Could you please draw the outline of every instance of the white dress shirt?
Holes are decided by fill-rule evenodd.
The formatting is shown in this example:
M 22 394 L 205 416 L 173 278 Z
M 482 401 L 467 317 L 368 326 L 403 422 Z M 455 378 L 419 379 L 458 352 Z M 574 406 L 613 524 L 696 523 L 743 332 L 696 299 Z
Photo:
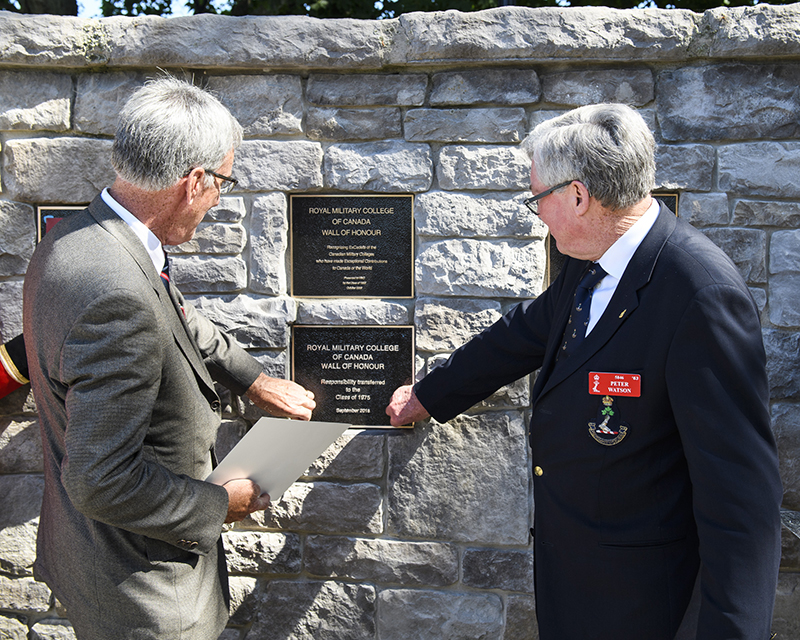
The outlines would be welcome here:
M 159 275 L 164 267 L 166 259 L 162 244 L 149 228 L 112 197 L 106 188 L 100 193 L 103 200 L 123 221 L 127 223 L 141 241 L 146 249 Z
M 587 326 L 586 335 L 590 333 L 601 317 L 609 303 L 632 257 L 654 224 L 659 213 L 660 204 L 653 198 L 651 204 L 638 221 L 609 248 L 597 262 L 607 273 L 594 290 L 591 301 L 589 322 Z

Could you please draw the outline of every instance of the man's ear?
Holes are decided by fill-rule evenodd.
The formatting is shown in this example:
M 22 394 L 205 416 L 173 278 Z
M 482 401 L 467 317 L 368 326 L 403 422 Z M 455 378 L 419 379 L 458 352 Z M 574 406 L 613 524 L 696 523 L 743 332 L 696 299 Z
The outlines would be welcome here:
M 576 214 L 580 216 L 584 215 L 588 212 L 590 203 L 590 195 L 585 185 L 581 182 L 576 180 L 571 183 L 570 187 L 573 198 Z
M 184 178 L 185 183 L 184 187 L 186 200 L 188 204 L 192 204 L 195 198 L 199 196 L 203 189 L 205 177 L 205 172 L 201 167 L 196 167 L 189 172 Z

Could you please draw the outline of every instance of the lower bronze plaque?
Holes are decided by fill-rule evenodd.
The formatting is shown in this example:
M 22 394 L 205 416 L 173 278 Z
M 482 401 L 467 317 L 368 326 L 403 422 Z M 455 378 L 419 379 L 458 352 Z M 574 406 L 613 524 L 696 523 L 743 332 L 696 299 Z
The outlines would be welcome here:
M 295 326 L 292 330 L 292 379 L 313 392 L 317 403 L 312 420 L 349 423 L 357 426 L 378 427 L 390 426 L 385 410 L 395 389 L 399 386 L 411 383 L 413 379 L 414 347 L 414 328 L 410 326 Z

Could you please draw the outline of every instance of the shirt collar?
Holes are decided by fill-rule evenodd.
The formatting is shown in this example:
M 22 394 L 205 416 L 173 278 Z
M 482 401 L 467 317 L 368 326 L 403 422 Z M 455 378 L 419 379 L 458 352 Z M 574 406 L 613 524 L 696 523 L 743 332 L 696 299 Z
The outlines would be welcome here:
M 603 255 L 598 262 L 607 273 L 620 280 L 628 264 L 641 243 L 654 224 L 658 216 L 660 209 L 659 203 L 653 198 L 648 209 L 631 228 L 626 231 Z
M 100 193 L 103 200 L 133 231 L 143 244 L 147 251 L 158 273 L 162 271 L 166 260 L 164 251 L 161 243 L 148 227 L 112 197 L 107 188 Z

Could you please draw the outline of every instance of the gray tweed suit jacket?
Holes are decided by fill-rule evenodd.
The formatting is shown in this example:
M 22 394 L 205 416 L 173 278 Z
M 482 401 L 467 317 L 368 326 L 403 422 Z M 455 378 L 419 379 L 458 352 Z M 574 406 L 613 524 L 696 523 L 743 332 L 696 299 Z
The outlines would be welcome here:
M 64 605 L 80 640 L 143 639 L 216 640 L 228 618 L 227 574 L 220 536 L 228 502 L 224 488 L 201 481 L 210 473 L 221 408 L 209 370 L 214 370 L 235 393 L 243 393 L 262 371 L 259 364 L 191 306 L 172 285 L 169 294 L 139 238 L 98 196 L 87 209 L 62 221 L 44 237 L 31 260 L 24 287 L 24 325 L 32 386 L 39 413 L 43 441 L 45 486 L 34 571 L 37 578 L 46 582 Z

